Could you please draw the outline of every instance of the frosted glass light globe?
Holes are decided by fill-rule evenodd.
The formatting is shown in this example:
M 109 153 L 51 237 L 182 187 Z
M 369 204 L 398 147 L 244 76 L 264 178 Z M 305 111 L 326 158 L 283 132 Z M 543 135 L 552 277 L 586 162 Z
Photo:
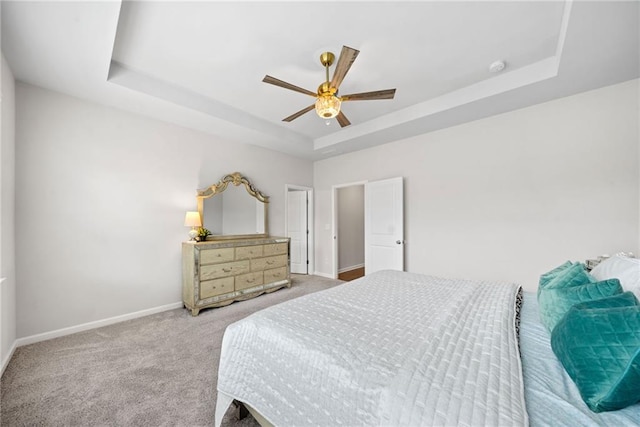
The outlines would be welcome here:
M 316 113 L 322 118 L 326 119 L 335 117 L 339 114 L 340 110 L 341 103 L 340 99 L 333 95 L 323 95 L 319 96 L 315 104 Z

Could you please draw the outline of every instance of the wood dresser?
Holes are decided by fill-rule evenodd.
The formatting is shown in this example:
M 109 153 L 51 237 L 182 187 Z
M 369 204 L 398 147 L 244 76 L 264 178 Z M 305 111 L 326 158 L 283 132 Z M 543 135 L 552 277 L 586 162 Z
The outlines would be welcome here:
M 191 310 L 192 316 L 197 316 L 202 308 L 225 306 L 235 301 L 252 298 L 264 293 L 291 286 L 289 255 L 289 238 L 281 237 L 256 237 L 214 241 L 196 242 L 182 242 L 183 284 L 183 302 L 185 307 Z

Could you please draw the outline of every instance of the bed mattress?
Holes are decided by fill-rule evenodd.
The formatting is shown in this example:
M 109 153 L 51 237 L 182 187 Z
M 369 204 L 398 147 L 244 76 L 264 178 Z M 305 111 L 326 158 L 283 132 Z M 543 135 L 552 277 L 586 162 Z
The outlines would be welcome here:
M 456 280 L 392 271 L 381 271 L 350 283 L 280 304 L 254 314 L 228 327 L 222 343 L 218 383 L 217 426 L 232 399 L 247 403 L 275 425 L 528 425 L 516 331 L 516 301 L 520 288 L 515 285 Z

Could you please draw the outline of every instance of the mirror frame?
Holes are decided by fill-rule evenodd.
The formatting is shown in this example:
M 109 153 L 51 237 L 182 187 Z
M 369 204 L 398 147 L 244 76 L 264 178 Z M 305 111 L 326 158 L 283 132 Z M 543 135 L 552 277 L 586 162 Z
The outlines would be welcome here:
M 265 195 L 260 191 L 244 176 L 238 172 L 225 175 L 218 183 L 197 191 L 197 201 L 198 211 L 203 227 L 206 227 L 203 222 L 204 216 L 204 200 L 222 193 L 226 190 L 229 183 L 237 186 L 244 185 L 246 190 L 251 197 L 264 204 L 264 233 L 259 233 L 235 235 L 211 235 L 205 240 L 218 240 L 244 238 L 259 237 L 264 237 L 268 236 L 268 210 L 269 196 Z

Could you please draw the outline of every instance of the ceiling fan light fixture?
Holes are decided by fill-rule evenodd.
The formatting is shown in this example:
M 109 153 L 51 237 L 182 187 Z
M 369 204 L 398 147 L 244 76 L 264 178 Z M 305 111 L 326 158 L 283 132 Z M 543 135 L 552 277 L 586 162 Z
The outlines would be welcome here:
M 329 79 L 329 68 L 335 59 L 335 55 L 330 52 L 324 52 L 320 57 L 320 62 L 325 67 L 326 80 L 320 84 L 316 93 L 267 75 L 263 78 L 263 82 L 301 93 L 313 97 L 316 102 L 283 119 L 284 122 L 290 122 L 315 109 L 318 116 L 326 121 L 329 126 L 329 119 L 336 118 L 337 123 L 343 128 L 352 124 L 341 110 L 341 103 L 345 101 L 394 99 L 396 89 L 390 89 L 350 94 L 339 97 L 337 95 L 341 83 L 359 53 L 357 49 L 343 46 L 334 71 L 333 78 Z
M 341 102 L 339 98 L 334 95 L 321 95 L 320 97 L 319 95 L 315 104 L 315 110 L 319 117 L 326 119 L 333 118 L 337 116 L 340 112 Z

